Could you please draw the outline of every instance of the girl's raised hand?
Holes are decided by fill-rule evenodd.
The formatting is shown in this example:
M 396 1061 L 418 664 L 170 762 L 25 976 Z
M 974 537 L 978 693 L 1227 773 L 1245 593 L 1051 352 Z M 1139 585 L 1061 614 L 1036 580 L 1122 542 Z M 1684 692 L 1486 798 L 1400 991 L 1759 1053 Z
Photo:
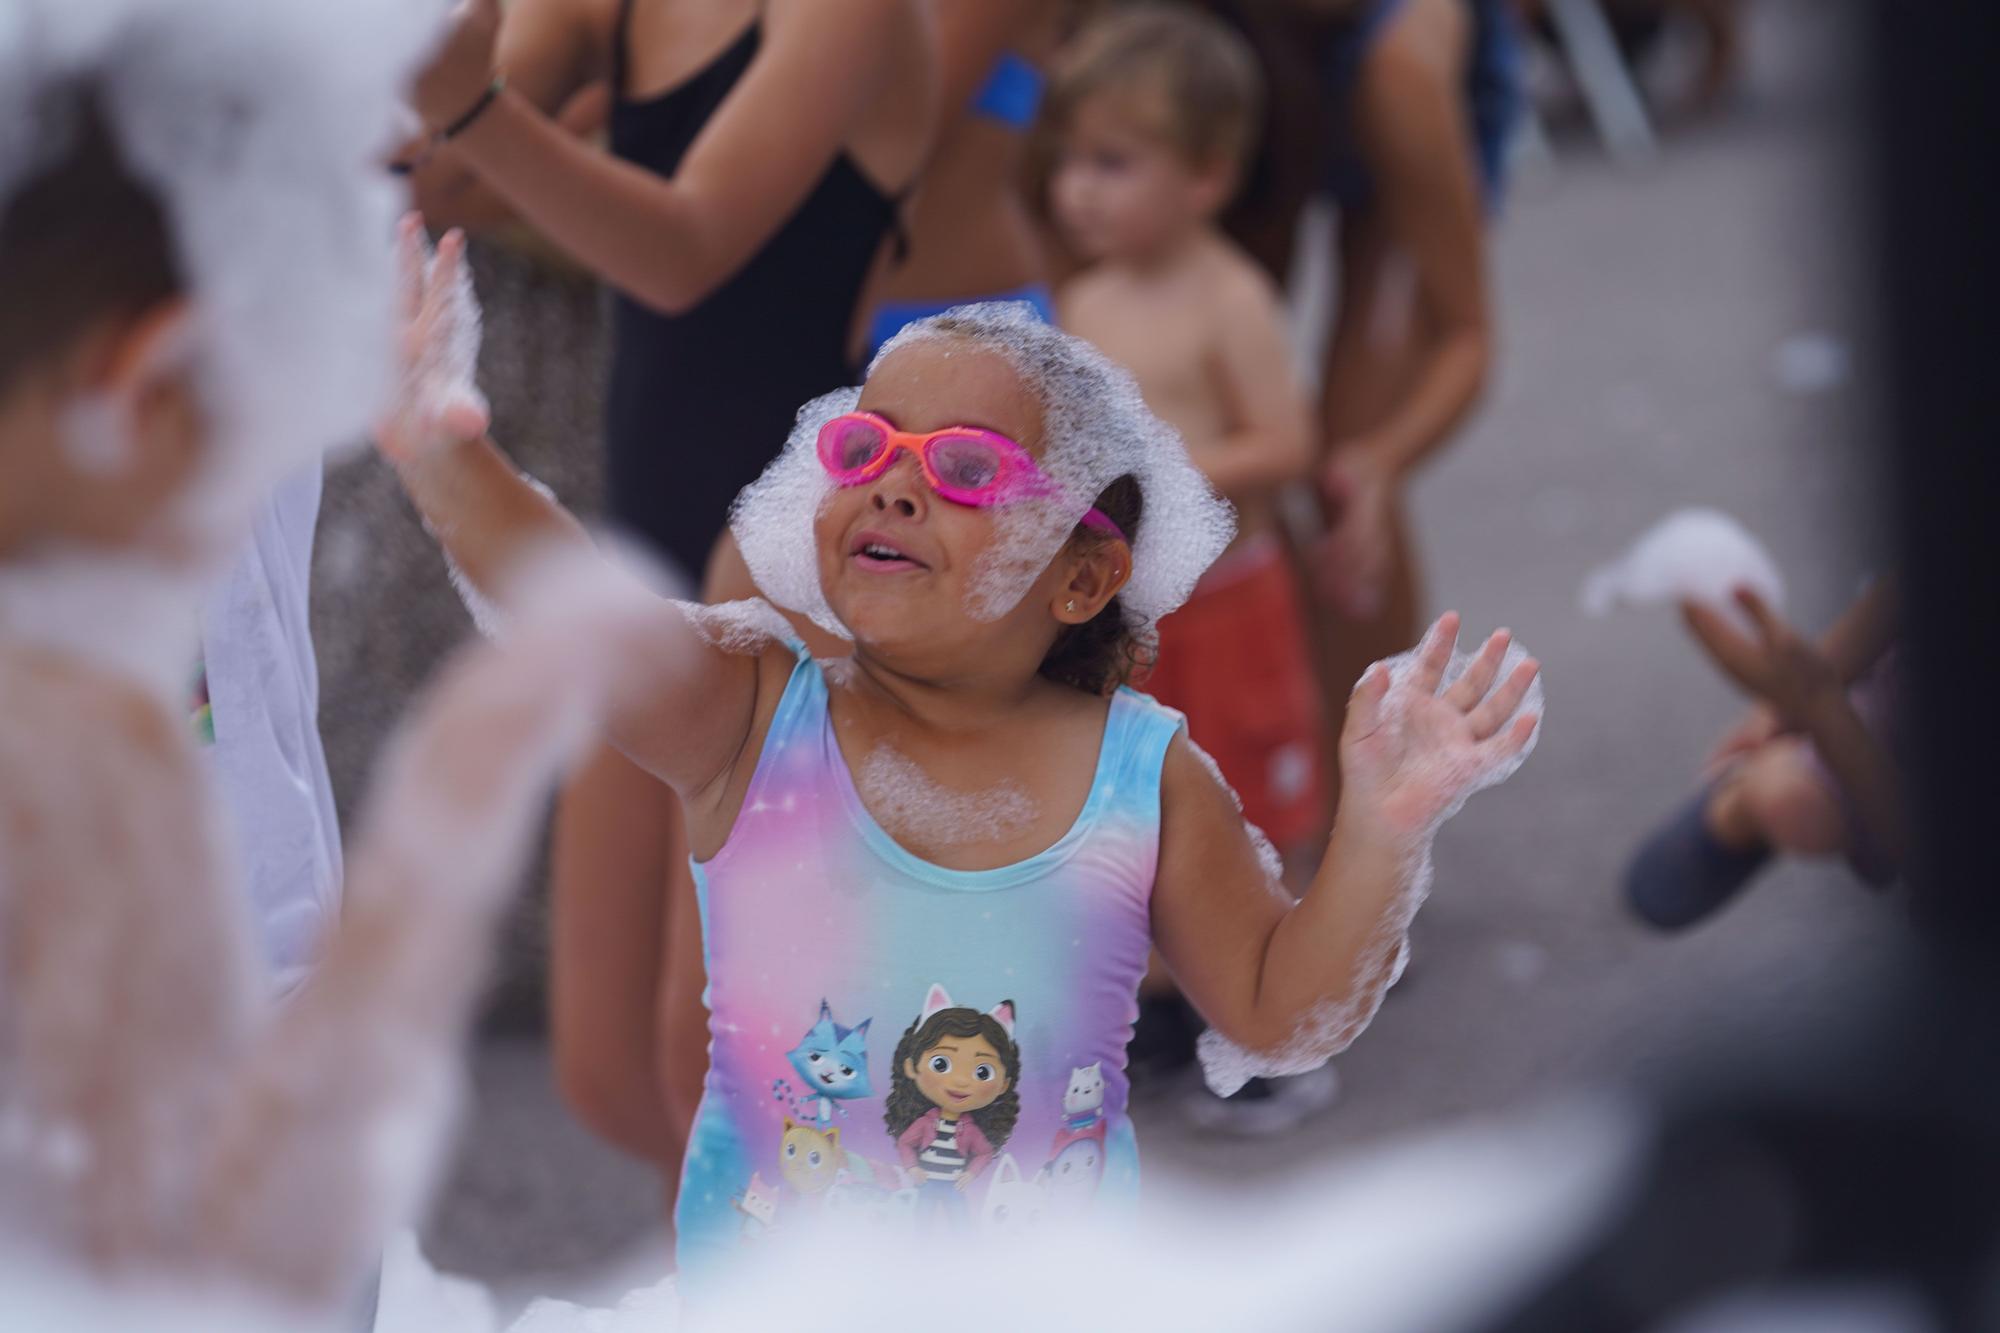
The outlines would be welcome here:
M 1370 832 L 1399 840 L 1425 837 L 1470 795 L 1507 777 L 1524 757 L 1539 724 L 1537 713 L 1520 711 L 1540 670 L 1536 660 L 1524 657 L 1503 681 L 1499 679 L 1511 639 L 1507 630 L 1496 631 L 1454 680 L 1446 681 L 1458 632 L 1458 616 L 1448 611 L 1432 627 L 1414 653 L 1369 667 L 1350 700 L 1340 746 L 1344 786 L 1339 818 L 1343 825 L 1363 820 Z
M 450 444 L 480 438 L 489 424 L 489 408 L 475 381 L 480 335 L 480 313 L 465 264 L 463 232 L 451 231 L 441 240 L 434 256 L 429 255 L 420 214 L 410 213 L 401 222 L 398 235 L 402 305 L 399 341 L 401 380 L 395 400 L 377 428 L 377 444 L 392 462 L 412 462 Z

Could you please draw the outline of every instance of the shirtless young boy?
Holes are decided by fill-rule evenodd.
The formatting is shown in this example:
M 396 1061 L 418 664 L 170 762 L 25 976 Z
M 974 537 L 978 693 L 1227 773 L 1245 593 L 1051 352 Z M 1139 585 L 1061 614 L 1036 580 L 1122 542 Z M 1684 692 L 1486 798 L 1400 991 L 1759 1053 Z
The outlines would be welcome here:
M 1133 372 L 1151 409 L 1181 433 L 1195 462 L 1239 511 L 1239 535 L 1181 610 L 1161 623 L 1159 660 L 1146 689 L 1188 716 L 1191 737 L 1213 753 L 1253 822 L 1286 852 L 1309 844 L 1325 818 L 1317 752 L 1321 712 L 1310 671 L 1295 579 L 1278 543 L 1275 493 L 1307 472 L 1313 459 L 1308 409 L 1295 377 L 1278 296 L 1265 274 L 1218 229 L 1215 218 L 1231 198 L 1260 120 L 1261 86 L 1253 55 L 1231 29 L 1189 10 L 1128 10 L 1083 31 L 1059 61 L 1051 87 L 1051 115 L 1061 143 L 1050 198 L 1068 242 L 1092 264 L 1059 292 L 1060 322 Z
M 1263 89 L 1253 54 L 1231 28 L 1191 10 L 1142 8 L 1117 13 L 1083 30 L 1057 62 L 1050 87 L 1049 122 L 1059 144 L 1048 198 L 1070 249 L 1090 264 L 1058 292 L 1058 320 L 1134 373 L 1149 407 L 1181 433 L 1196 464 L 1239 511 L 1238 539 L 1211 568 L 1182 609 L 1160 622 L 1158 661 L 1144 688 L 1187 716 L 1190 738 L 1212 753 L 1252 823 L 1301 866 L 1325 824 L 1327 800 L 1321 761 L 1322 709 L 1310 662 L 1296 577 L 1277 536 L 1276 492 L 1308 473 L 1313 457 L 1309 410 L 1295 378 L 1278 295 L 1262 270 L 1219 230 L 1216 219 L 1234 194 L 1260 124 Z M 1278 1133 L 1331 1098 L 1331 1070 L 1277 1083 L 1256 1080 L 1228 1101 L 1198 1094 L 1187 1108 L 1205 1126 Z M 1198 1020 L 1171 991 L 1146 996 L 1131 1058 L 1137 1068 L 1163 1071 L 1191 1061 Z

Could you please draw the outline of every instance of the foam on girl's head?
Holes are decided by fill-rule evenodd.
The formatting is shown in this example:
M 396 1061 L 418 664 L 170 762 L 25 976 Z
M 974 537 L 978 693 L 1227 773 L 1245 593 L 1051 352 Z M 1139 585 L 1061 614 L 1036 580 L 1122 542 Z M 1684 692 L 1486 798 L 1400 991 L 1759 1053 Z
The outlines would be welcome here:
M 974 572 L 967 611 L 976 619 L 994 621 L 1009 612 L 1062 548 L 1101 492 L 1121 476 L 1132 475 L 1140 486 L 1144 509 L 1133 544 L 1133 570 L 1118 600 L 1129 629 L 1144 636 L 1158 619 L 1179 606 L 1234 533 L 1234 514 L 1189 459 L 1179 436 L 1149 411 L 1133 378 L 1086 343 L 1043 322 L 1025 302 L 964 305 L 908 326 L 882 346 L 869 370 L 904 348 L 925 343 L 947 358 L 959 342 L 991 351 L 1005 358 L 1041 403 L 1045 418 L 1040 466 L 1058 485 L 1058 495 L 996 508 L 994 538 Z M 826 420 L 855 408 L 860 390 L 846 388 L 804 406 L 783 453 L 738 500 L 730 521 L 751 573 L 767 597 L 804 613 L 830 632 L 846 634 L 820 590 L 813 518 L 834 490 L 816 455 L 817 433 Z

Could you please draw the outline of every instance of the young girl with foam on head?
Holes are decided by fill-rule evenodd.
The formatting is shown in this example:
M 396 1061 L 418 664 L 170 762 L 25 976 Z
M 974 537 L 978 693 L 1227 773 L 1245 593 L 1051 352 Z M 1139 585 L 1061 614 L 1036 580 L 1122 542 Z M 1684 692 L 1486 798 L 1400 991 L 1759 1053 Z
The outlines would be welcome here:
M 753 1179 L 779 1178 L 789 1049 L 824 1007 L 841 1028 L 916 1022 L 897 1048 L 862 1053 L 884 1105 L 843 1100 L 841 1200 L 912 1218 L 943 1189 L 972 1193 L 994 1152 L 1045 1162 L 1063 1135 L 1072 1072 L 1096 1064 L 1104 1077 L 1099 1203 L 1132 1196 L 1138 1165 L 1122 1067 L 1139 981 L 1155 943 L 1235 1058 L 1222 1076 L 1320 1062 L 1359 1033 L 1394 977 L 1434 828 L 1466 794 L 1509 773 L 1532 741 L 1532 662 L 1501 676 L 1507 636 L 1497 633 L 1449 685 L 1454 618 L 1446 617 L 1407 664 L 1363 678 L 1347 733 L 1348 796 L 1316 882 L 1300 904 L 1282 895 L 1236 805 L 1171 713 L 1123 686 L 1153 621 L 1177 604 L 1230 535 L 1231 518 L 1127 377 L 1086 345 L 1009 306 L 966 307 L 912 326 L 884 347 L 863 385 L 807 404 L 783 454 L 736 505 L 734 530 L 766 596 L 852 639 L 853 658 L 838 670 L 814 660 L 767 605 L 705 610 L 670 603 L 625 648 L 652 665 L 653 689 L 613 717 L 613 740 L 681 793 L 689 815 L 710 980 L 712 1064 L 686 1158 L 677 1221 L 683 1280 L 692 1295 L 738 1250 L 733 1201 Z M 582 533 L 490 444 L 405 418 L 383 436 L 407 488 L 473 584 L 487 589 L 528 550 Z M 1005 784 L 1024 796 L 1016 818 L 961 830 L 940 821 L 882 821 L 889 804 L 855 777 L 881 752 L 894 752 L 919 804 Z M 790 1195 L 777 1199 L 773 1230 L 797 1229 L 814 1210 Z M 432 290 L 420 325 L 452 321 L 447 290 Z M 932 1018 L 962 1009 L 984 1019 L 930 1031 Z M 1004 1128 L 986 1112 L 1006 1099 Z

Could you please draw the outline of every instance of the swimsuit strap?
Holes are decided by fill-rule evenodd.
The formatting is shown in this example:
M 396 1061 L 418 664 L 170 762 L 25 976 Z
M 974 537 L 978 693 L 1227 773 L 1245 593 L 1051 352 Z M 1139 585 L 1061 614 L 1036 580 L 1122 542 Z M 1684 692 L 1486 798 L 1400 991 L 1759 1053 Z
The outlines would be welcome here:
M 1033 126 L 1039 108 L 1046 81 L 1042 71 L 1017 53 L 1007 50 L 999 56 L 988 78 L 975 95 L 970 105 L 971 112 L 1024 132 Z
M 626 94 L 627 88 L 629 29 L 634 7 L 634 0 L 620 0 L 612 35 L 611 66 L 611 86 L 613 99 L 622 99 Z

